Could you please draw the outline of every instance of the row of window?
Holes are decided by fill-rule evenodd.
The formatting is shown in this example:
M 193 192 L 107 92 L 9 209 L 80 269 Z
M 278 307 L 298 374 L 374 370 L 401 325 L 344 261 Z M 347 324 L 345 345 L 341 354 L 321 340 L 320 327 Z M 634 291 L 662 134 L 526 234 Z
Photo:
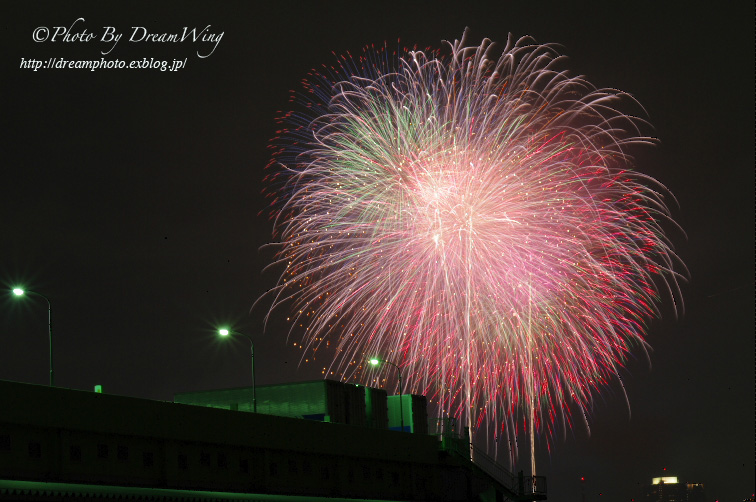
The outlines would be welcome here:
M 36 441 L 28 441 L 27 445 L 28 457 L 34 459 L 38 459 L 42 457 L 42 446 L 40 442 Z M 70 445 L 69 450 L 69 460 L 73 462 L 80 462 L 82 459 L 82 450 L 80 445 Z M 118 461 L 129 461 L 129 447 L 121 444 L 116 447 L 116 457 Z M 97 445 L 97 459 L 105 460 L 110 457 L 110 449 L 109 445 L 101 443 Z M 11 439 L 9 434 L 0 434 L 0 452 L 11 450 Z M 142 459 L 144 467 L 152 467 L 154 464 L 154 452 L 147 451 L 142 453 Z
M 69 449 L 69 459 L 74 462 L 80 462 L 82 458 L 81 446 L 77 445 L 71 445 Z M 129 450 L 128 446 L 118 444 L 116 457 L 118 461 L 128 461 L 129 457 Z M 100 459 L 105 460 L 109 458 L 109 446 L 106 444 L 97 444 L 97 458 Z M 152 467 L 154 464 L 154 453 L 150 451 L 146 451 L 142 453 L 142 462 L 144 467 Z
M 311 476 L 313 472 L 313 467 L 310 461 L 305 459 L 299 462 L 295 459 L 287 459 L 288 475 L 300 475 Z M 384 470 L 380 467 L 372 468 L 363 464 L 362 469 L 362 480 L 368 481 L 373 478 L 379 482 L 384 482 Z M 28 441 L 28 457 L 32 459 L 40 459 L 42 455 L 42 446 L 40 442 L 34 441 Z M 70 445 L 68 452 L 70 461 L 75 463 L 82 462 L 82 449 L 80 445 Z M 115 458 L 122 463 L 129 460 L 129 447 L 120 443 L 115 449 Z M 111 449 L 108 444 L 98 443 L 96 450 L 98 459 L 103 460 L 109 459 L 111 455 Z M 182 471 L 190 470 L 189 454 L 179 453 L 177 457 L 177 468 Z M 150 468 L 155 465 L 155 456 L 153 451 L 143 451 L 141 458 L 143 467 Z M 211 453 L 204 451 L 199 454 L 199 466 L 209 468 L 213 465 Z M 228 456 L 222 452 L 218 452 L 216 458 L 215 466 L 224 470 L 229 468 Z M 11 450 L 11 439 L 9 434 L 0 434 L 0 452 Z M 333 468 L 323 464 L 320 468 L 320 479 L 325 480 L 331 479 Z M 250 473 L 250 464 L 248 459 L 238 459 L 238 473 Z M 279 464 L 271 461 L 268 465 L 268 472 L 271 477 L 279 477 Z M 355 469 L 351 465 L 347 471 L 348 482 L 353 483 L 355 479 Z M 390 472 L 392 482 L 395 486 L 399 484 L 399 472 Z

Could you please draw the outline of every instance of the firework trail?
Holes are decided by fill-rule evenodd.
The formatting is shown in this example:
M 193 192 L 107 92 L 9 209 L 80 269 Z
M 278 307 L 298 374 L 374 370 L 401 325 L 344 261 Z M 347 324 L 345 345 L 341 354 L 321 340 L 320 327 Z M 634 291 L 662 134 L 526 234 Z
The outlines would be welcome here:
M 394 53 L 368 48 L 361 57 L 340 57 L 338 66 L 314 70 L 303 83 L 305 91 L 293 98 L 304 111 L 282 114 L 286 127 L 275 140 L 269 187 L 275 197 L 278 262 L 286 267 L 274 292 L 273 307 L 294 304 L 294 325 L 306 328 L 302 346 L 309 354 L 327 345 L 336 352 L 327 372 L 373 384 L 390 375 L 390 368 L 370 369 L 362 365 L 367 356 L 380 355 L 401 365 L 407 391 L 426 394 L 443 416 L 456 416 L 474 430 L 510 438 L 523 429 L 552 435 L 558 424 L 571 425 L 571 412 L 589 413 L 593 396 L 618 375 L 631 350 L 647 348 L 643 337 L 648 320 L 659 315 L 660 291 L 677 298 L 678 261 L 660 225 L 670 220 L 662 185 L 631 170 L 627 146 L 653 141 L 639 133 L 643 122 L 614 109 L 619 101 L 636 102 L 616 90 L 598 89 L 560 69 L 564 59 L 550 46 L 510 38 L 502 51 L 485 39 L 479 47 L 455 40 L 446 56 L 432 50 Z

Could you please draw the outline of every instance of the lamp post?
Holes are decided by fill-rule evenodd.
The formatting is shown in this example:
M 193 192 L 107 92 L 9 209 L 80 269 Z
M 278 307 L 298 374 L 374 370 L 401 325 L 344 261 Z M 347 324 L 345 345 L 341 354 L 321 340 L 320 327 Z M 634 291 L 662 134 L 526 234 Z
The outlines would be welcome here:
M 257 412 L 256 403 L 255 372 L 254 357 L 254 343 L 252 339 L 246 334 L 224 328 L 218 329 L 218 334 L 221 336 L 226 337 L 230 335 L 237 335 L 241 336 L 245 338 L 250 342 L 251 350 L 251 363 L 252 385 L 252 398 L 253 412 L 256 413 Z
M 49 347 L 49 386 L 54 388 L 53 354 L 53 347 L 51 325 L 51 306 L 50 301 L 45 295 L 30 291 L 26 291 L 22 288 L 16 287 L 12 291 L 15 296 L 33 295 L 41 297 L 47 302 L 48 308 L 48 325 Z
M 393 366 L 398 370 L 399 384 L 400 412 L 400 417 L 401 431 L 404 432 L 403 408 L 402 383 L 402 372 L 400 367 L 396 364 L 392 362 L 383 359 L 375 358 L 371 358 L 369 361 L 371 365 L 376 366 L 381 363 L 385 363 Z

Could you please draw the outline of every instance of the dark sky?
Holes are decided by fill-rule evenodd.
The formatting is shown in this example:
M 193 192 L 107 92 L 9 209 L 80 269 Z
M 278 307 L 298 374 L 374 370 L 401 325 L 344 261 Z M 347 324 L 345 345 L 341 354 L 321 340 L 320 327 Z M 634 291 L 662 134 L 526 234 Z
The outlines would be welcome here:
M 261 187 L 277 110 L 287 109 L 289 93 L 312 67 L 335 60 L 332 53 L 358 52 L 364 44 L 384 42 L 439 47 L 442 40 L 459 38 L 467 25 L 474 43 L 485 37 L 504 42 L 509 32 L 563 45 L 572 72 L 586 75 L 593 84 L 629 91 L 646 109 L 661 144 L 639 152 L 637 168 L 664 183 L 679 200 L 672 213 L 687 234 L 670 234 L 680 255 L 690 269 L 690 280 L 682 286 L 686 309 L 677 320 L 668 300 L 662 308 L 665 319 L 650 325 L 651 364 L 638 352 L 623 375 L 631 410 L 617 385 L 597 396 L 589 434 L 579 422 L 539 454 L 539 468 L 549 479 L 549 501 L 581 502 L 580 476 L 586 476 L 585 502 L 638 500 L 641 486 L 663 473 L 706 485 L 709 501 L 738 502 L 754 492 L 754 53 L 753 2 L 739 1 L 701 8 L 685 2 L 588 2 L 576 7 L 569 2 L 501 2 L 471 6 L 461 2 L 282 2 L 275 8 L 251 2 L 71 3 L 4 3 L 2 7 L 2 169 L 0 207 L 0 287 L 22 284 L 51 298 L 57 385 L 80 390 L 103 384 L 105 392 L 168 401 L 178 391 L 247 385 L 249 376 L 248 346 L 218 341 L 212 328 L 223 321 L 255 337 L 258 384 L 319 378 L 322 364 L 299 364 L 299 352 L 286 340 L 285 311 L 275 312 L 268 330 L 261 329 L 265 306 L 249 310 L 255 300 L 275 283 L 276 274 L 261 272 L 273 254 L 259 248 L 273 238 Z M 48 369 L 45 303 L 1 294 L 0 299 L 0 379 L 47 384 Z M 20 69 L 21 61 L 50 59 L 188 60 L 180 71 L 41 69 Z M 213 44 L 127 43 L 135 25 L 160 33 L 207 27 L 224 35 L 212 56 L 201 58 Z M 33 42 L 36 27 L 69 26 L 81 17 L 72 31 L 96 34 L 91 42 Z M 111 47 L 98 41 L 108 25 L 124 36 L 107 57 L 99 53 Z

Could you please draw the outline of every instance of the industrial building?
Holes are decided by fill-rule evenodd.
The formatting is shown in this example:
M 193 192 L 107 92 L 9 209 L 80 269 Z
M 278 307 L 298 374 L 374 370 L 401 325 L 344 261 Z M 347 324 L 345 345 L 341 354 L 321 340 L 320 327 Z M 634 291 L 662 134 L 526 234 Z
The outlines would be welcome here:
M 706 498 L 703 484 L 699 483 L 687 483 L 679 481 L 678 477 L 674 476 L 654 477 L 650 485 L 645 486 L 644 493 L 645 502 L 704 502 Z
M 306 383 L 331 401 L 325 413 L 296 413 L 290 405 L 289 416 L 260 413 L 264 406 L 276 407 L 271 399 L 265 404 L 266 391 L 260 388 L 257 413 L 242 412 L 248 401 L 240 400 L 224 409 L 218 402 L 213 406 L 155 401 L 99 393 L 0 381 L 0 500 L 220 500 L 346 501 L 351 500 L 520 501 L 545 499 L 545 479 L 513 476 L 481 453 L 471 460 L 468 440 L 460 434 L 429 434 L 415 426 L 414 434 L 391 430 L 381 403 L 390 401 L 383 391 L 337 383 Z M 234 394 L 228 391 L 209 391 L 217 398 Z M 423 413 L 410 411 L 409 423 Z M 348 407 L 343 393 L 352 393 Z M 308 419 L 291 417 L 308 415 Z

